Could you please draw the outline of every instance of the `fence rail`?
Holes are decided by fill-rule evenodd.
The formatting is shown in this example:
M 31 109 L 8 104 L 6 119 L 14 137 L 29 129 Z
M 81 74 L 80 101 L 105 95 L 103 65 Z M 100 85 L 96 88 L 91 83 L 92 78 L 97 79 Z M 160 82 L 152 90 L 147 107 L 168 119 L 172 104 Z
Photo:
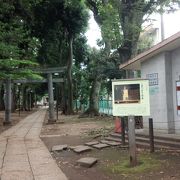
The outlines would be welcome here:
M 99 113 L 110 115 L 112 115 L 112 100 L 99 100 Z M 73 105 L 75 110 L 76 109 L 80 109 L 80 104 L 79 100 L 74 100 Z M 81 108 L 82 108 L 82 109 L 84 112 L 87 108 L 88 110 L 89 104 L 85 105 L 83 104 Z
M 99 113 L 107 114 L 108 115 L 112 115 L 112 100 L 100 100 L 99 103 Z

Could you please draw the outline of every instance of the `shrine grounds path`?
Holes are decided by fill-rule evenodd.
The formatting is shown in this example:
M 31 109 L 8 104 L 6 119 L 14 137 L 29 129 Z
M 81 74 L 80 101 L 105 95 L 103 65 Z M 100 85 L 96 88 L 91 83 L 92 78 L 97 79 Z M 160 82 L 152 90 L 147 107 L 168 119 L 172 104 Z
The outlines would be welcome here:
M 46 111 L 45 109 L 41 109 L 36 112 L 28 116 L 16 125 L 0 134 L 0 180 L 67 180 L 67 178 L 58 166 L 51 156 L 48 150 L 44 144 L 39 137 L 44 119 L 45 117 Z

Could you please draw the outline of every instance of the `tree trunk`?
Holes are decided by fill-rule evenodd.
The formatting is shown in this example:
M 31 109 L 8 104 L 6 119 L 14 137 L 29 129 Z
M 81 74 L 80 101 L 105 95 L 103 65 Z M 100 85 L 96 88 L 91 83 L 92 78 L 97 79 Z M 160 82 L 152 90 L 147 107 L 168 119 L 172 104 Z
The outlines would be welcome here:
M 68 99 L 67 110 L 67 114 L 74 114 L 73 109 L 73 92 L 72 77 L 72 69 L 73 53 L 73 48 L 72 46 L 73 42 L 73 38 L 71 37 L 69 37 L 69 54 L 67 66 L 67 77 L 68 93 Z
M 0 84 L 0 110 L 5 110 L 4 99 L 4 85 L 2 84 Z
M 15 84 L 12 84 L 12 97 L 11 108 L 12 112 L 16 112 L 15 111 L 17 107 L 17 99 L 16 90 L 17 86 L 16 88 Z
M 23 110 L 27 111 L 28 109 L 28 101 L 27 103 L 28 99 L 27 92 L 27 87 L 25 86 L 24 85 L 22 89 L 23 103 L 23 108 L 22 106 Z
M 139 37 L 141 30 L 141 26 L 143 22 L 144 13 L 143 10 L 145 6 L 146 3 L 140 1 L 135 3 L 132 1 L 119 1 L 119 12 L 120 22 L 122 27 L 123 35 L 123 42 L 121 46 L 118 49 L 119 54 L 120 58 L 120 62 L 123 63 L 125 62 L 137 54 L 137 45 Z
M 6 89 L 5 104 L 5 122 L 3 123 L 8 124 L 12 123 L 11 122 L 11 106 L 12 102 L 11 104 L 12 100 L 12 93 L 11 84 L 12 86 L 11 81 L 11 80 L 9 77 L 6 81 Z
M 101 79 L 100 79 L 96 76 L 93 81 L 92 83 L 92 87 L 90 93 L 89 107 L 83 114 L 83 115 L 80 116 L 82 117 L 88 116 L 92 117 L 100 115 L 99 114 L 99 94 L 101 86 Z

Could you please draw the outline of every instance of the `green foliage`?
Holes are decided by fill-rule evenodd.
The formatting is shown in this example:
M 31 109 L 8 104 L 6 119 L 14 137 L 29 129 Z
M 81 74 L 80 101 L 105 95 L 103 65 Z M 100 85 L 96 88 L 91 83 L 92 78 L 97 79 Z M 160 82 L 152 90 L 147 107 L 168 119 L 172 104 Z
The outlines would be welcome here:
M 101 25 L 101 29 L 102 37 L 104 42 L 109 41 L 111 42 L 111 48 L 113 49 L 117 49 L 119 45 L 120 43 L 121 45 L 122 33 L 121 28 L 119 20 L 118 9 L 114 8 L 112 3 L 109 0 L 109 3 L 106 3 L 99 5 L 99 16 L 101 16 L 102 21 Z
M 151 36 L 146 36 L 144 37 L 139 39 L 139 41 L 137 47 L 137 52 L 138 54 L 142 52 L 143 52 L 151 47 L 152 47 L 154 39 L 153 38 L 155 37 Z
M 29 29 L 27 29 L 26 23 L 22 16 L 20 15 L 21 10 L 19 8 L 18 3 L 12 1 L 4 0 L 0 5 L 0 67 L 1 71 L 0 75 L 0 79 L 13 78 L 11 79 L 22 78 L 30 78 L 28 77 L 40 78 L 40 76 L 36 74 L 31 70 L 28 69 L 31 67 L 37 66 L 37 63 L 33 62 L 32 59 L 34 59 L 36 54 L 34 50 L 36 48 L 36 44 L 34 42 L 33 43 L 31 38 Z
M 83 1 L 81 0 L 65 0 L 65 15 L 64 13 L 62 17 L 63 19 L 63 24 L 64 26 L 67 30 L 70 35 L 75 35 L 79 33 L 85 32 L 86 28 L 87 28 L 88 14 L 87 10 Z
M 81 34 L 77 36 L 76 36 L 74 40 L 73 47 L 73 53 L 74 51 L 73 55 L 75 60 L 75 65 L 79 67 L 84 64 L 84 65 L 87 64 L 88 60 L 89 50 L 89 46 L 87 44 L 87 39 L 85 35 Z
M 89 96 L 90 85 L 89 76 L 87 69 L 82 66 L 77 66 L 73 65 L 72 74 L 73 74 L 74 86 L 74 95 L 75 99 L 79 99 L 80 103 L 83 104 L 87 104 L 87 103 Z
M 101 51 L 97 53 L 96 51 L 92 52 L 89 58 L 88 68 L 90 73 L 90 80 L 97 76 L 104 80 L 102 83 L 101 90 L 102 94 L 107 91 L 109 95 L 111 91 L 111 81 L 105 81 L 108 79 L 120 78 L 125 77 L 125 73 L 119 71 L 119 64 L 124 62 L 128 60 L 139 52 L 149 47 L 151 43 L 151 39 L 147 39 L 139 44 L 139 36 L 142 30 L 141 27 L 145 19 L 145 14 L 148 18 L 148 15 L 155 11 L 161 10 L 168 6 L 171 9 L 173 3 L 177 3 L 178 1 L 163 0 L 159 1 L 149 0 L 150 1 L 144 0 L 131 0 L 127 1 L 117 0 L 86 0 L 86 4 L 92 11 L 94 15 L 94 18 L 101 29 L 102 39 L 98 44 L 101 48 Z
M 80 68 L 80 63 L 85 61 L 86 55 L 86 41 L 87 41 L 83 35 L 87 27 L 88 13 L 83 0 L 48 0 L 44 1 L 41 1 L 32 7 L 33 15 L 33 20 L 32 31 L 33 35 L 39 38 L 41 45 L 38 56 L 38 61 L 41 65 L 50 67 L 61 66 L 68 66 L 68 71 L 67 76 L 68 82 L 65 84 L 70 87 L 65 87 L 68 93 L 64 96 L 68 95 L 68 101 L 71 101 L 72 97 L 72 86 L 73 82 L 71 82 L 71 68 L 72 60 L 75 59 L 73 63 Z M 73 48 L 74 56 L 70 53 L 72 52 L 70 44 L 70 40 L 73 40 Z M 81 93 L 74 92 L 74 97 L 79 97 Z M 81 78 L 81 77 L 77 77 L 79 83 Z M 68 106 L 70 107 L 71 102 L 68 102 Z M 77 86 L 79 87 L 80 85 L 78 82 Z
M 37 5 L 33 7 L 34 17 L 33 34 L 40 39 L 41 45 L 38 61 L 41 64 L 48 66 L 62 66 L 66 65 L 68 56 L 69 56 L 68 51 L 68 40 L 71 35 L 75 40 L 75 44 L 80 43 L 76 41 L 85 31 L 87 26 L 88 14 L 87 10 L 84 5 L 83 1 L 75 0 L 53 0 L 46 1 L 40 1 Z M 75 49 L 79 50 L 78 47 L 74 45 L 75 54 L 78 54 Z M 81 39 L 82 43 L 86 44 L 82 37 Z

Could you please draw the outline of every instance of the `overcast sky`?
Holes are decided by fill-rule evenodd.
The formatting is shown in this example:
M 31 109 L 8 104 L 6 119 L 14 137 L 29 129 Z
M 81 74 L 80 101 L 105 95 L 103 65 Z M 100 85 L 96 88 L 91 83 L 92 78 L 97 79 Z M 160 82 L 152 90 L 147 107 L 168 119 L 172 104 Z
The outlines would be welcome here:
M 180 31 L 180 10 L 173 13 L 168 14 L 164 14 L 164 20 L 165 38 L 166 38 Z M 86 35 L 88 39 L 88 44 L 92 47 L 99 47 L 96 44 L 96 40 L 101 38 L 101 35 L 100 30 L 93 17 L 92 13 L 91 12 L 91 17 L 89 21 L 89 29 L 86 34 Z M 160 28 L 160 16 L 159 14 L 157 15 L 153 15 L 153 19 L 157 19 L 158 20 L 154 21 L 154 27 L 159 28 Z

